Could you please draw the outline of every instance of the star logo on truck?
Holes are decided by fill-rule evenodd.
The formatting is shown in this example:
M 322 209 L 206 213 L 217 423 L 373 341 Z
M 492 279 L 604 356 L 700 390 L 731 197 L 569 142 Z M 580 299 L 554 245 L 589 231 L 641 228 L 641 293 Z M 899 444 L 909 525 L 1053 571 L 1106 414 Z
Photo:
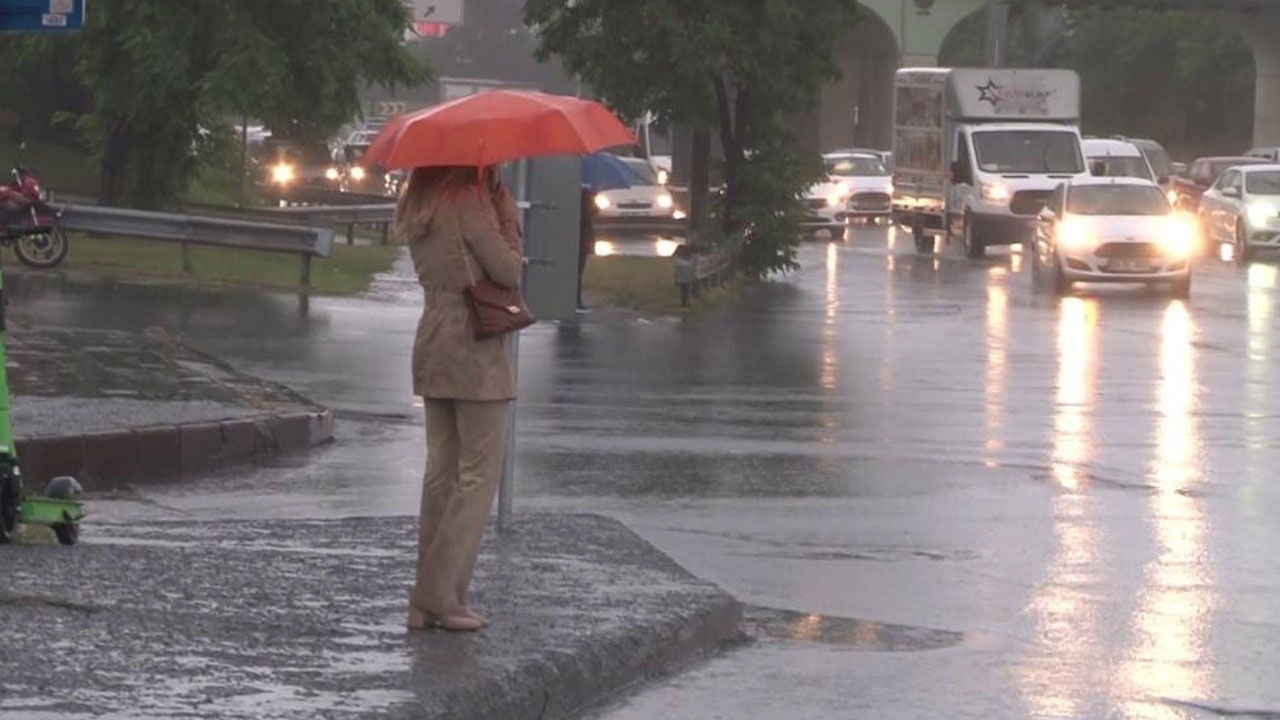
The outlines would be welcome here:
M 998 108 L 1001 98 L 1000 92 L 1004 89 L 995 83 L 993 79 L 989 79 L 985 86 L 975 86 L 980 93 L 979 102 L 989 102 L 993 108 Z

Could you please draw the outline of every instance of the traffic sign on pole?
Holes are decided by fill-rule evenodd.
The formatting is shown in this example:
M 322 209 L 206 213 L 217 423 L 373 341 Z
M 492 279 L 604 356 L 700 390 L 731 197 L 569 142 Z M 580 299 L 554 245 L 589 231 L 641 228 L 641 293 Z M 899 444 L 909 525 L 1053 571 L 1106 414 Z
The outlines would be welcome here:
M 85 18 L 86 0 L 0 0 L 0 32 L 47 33 L 75 32 L 83 28 Z

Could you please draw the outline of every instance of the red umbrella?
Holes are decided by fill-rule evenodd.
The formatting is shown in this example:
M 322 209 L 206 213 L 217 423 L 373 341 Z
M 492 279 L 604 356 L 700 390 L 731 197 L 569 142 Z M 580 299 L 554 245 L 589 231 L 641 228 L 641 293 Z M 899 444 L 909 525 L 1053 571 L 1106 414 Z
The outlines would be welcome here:
M 523 158 L 553 155 L 587 155 L 603 148 L 634 144 L 637 140 L 622 122 L 602 105 L 593 101 L 529 91 L 493 90 L 393 118 L 385 125 L 364 156 L 365 163 L 391 169 L 446 165 L 483 166 Z

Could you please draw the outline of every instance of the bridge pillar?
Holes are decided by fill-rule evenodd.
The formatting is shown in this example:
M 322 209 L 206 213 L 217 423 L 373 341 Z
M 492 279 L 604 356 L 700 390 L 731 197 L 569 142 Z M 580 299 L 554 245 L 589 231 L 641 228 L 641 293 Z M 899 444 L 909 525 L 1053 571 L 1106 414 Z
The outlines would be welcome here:
M 1229 22 L 1247 41 L 1253 52 L 1256 68 L 1256 80 L 1253 143 L 1255 147 L 1270 146 L 1280 146 L 1280 9 L 1271 8 L 1245 13 L 1230 13 L 1227 17 Z

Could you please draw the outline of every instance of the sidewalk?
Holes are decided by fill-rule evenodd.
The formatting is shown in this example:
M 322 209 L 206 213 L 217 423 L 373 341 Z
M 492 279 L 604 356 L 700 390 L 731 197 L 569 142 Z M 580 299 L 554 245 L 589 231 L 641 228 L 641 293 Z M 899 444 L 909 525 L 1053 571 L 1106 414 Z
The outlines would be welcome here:
M 366 718 L 511 720 L 564 718 L 609 694 L 739 640 L 742 608 L 722 591 L 691 576 L 617 522 L 593 515 L 522 515 L 510 534 L 488 537 L 473 586 L 473 604 L 494 623 L 479 635 L 405 631 L 403 626 L 413 570 L 416 524 L 412 518 L 124 526 L 96 525 L 91 543 L 72 549 L 46 545 L 10 547 L 0 553 L 0 627 L 0 719 L 214 717 L 358 720 Z
M 38 490 L 48 478 L 63 474 L 75 475 L 88 490 L 107 490 L 131 483 L 164 480 L 230 465 L 262 461 L 281 453 L 306 449 L 333 440 L 334 415 L 284 387 L 255 379 L 213 358 L 194 351 L 156 327 L 143 335 L 88 330 L 40 329 L 22 326 L 10 329 L 7 338 L 13 421 L 23 470 L 32 486 Z

